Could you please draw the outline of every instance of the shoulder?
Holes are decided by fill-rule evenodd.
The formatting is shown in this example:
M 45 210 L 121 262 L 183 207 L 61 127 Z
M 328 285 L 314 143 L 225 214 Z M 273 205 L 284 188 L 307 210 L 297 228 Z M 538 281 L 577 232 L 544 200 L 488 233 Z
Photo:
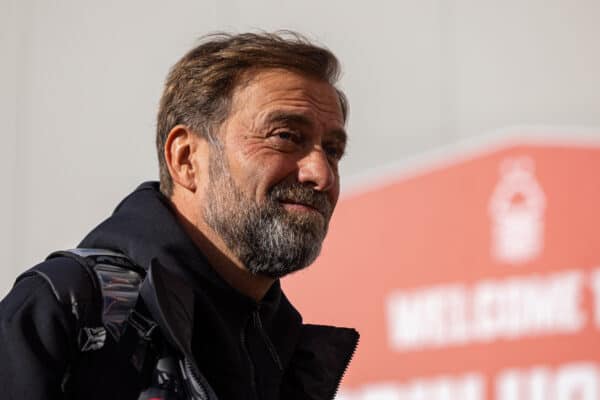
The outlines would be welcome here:
M 92 301 L 97 295 L 96 280 L 92 275 L 90 270 L 71 258 L 65 257 L 56 257 L 47 260 L 37 265 L 26 271 L 17 278 L 13 291 L 21 291 L 31 285 L 42 282 L 45 284 L 56 301 L 63 305 L 68 306 L 72 305 L 73 301 L 82 302 Z
M 63 352 L 69 353 L 69 349 L 73 343 L 74 337 L 77 327 L 77 320 L 73 314 L 65 293 L 59 294 L 62 289 L 52 281 L 52 272 L 48 275 L 32 273 L 32 269 L 21 275 L 10 292 L 0 303 L 0 347 L 10 343 L 4 350 L 23 356 L 41 348 L 45 349 L 44 353 L 53 359 L 60 359 Z M 33 268 L 39 268 L 42 272 L 48 265 L 57 267 L 58 260 L 40 264 Z
M 26 321 L 30 324 L 41 327 L 57 321 L 62 325 L 75 325 L 77 316 L 74 312 L 74 304 L 79 306 L 94 301 L 94 284 L 85 269 L 75 261 L 64 257 L 59 257 L 44 261 L 21 274 L 8 294 L 0 303 L 0 320 L 5 327 L 9 324 L 14 324 L 16 320 Z
M 68 302 L 67 292 L 54 279 L 55 270 L 69 269 L 70 262 L 58 259 L 44 262 L 22 274 L 6 297 L 0 303 L 0 357 L 3 361 L 0 366 L 0 386 L 4 390 L 3 394 L 8 398 L 53 399 L 61 398 L 60 386 L 69 362 L 74 356 L 77 346 L 76 340 L 77 321 Z M 79 271 L 72 267 L 73 276 L 77 278 Z

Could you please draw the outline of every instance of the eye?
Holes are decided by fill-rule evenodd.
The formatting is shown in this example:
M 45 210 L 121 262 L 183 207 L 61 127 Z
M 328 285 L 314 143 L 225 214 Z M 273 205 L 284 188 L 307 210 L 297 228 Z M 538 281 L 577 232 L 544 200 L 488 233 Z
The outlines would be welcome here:
M 280 132 L 276 132 L 275 136 L 280 139 L 288 141 L 298 142 L 299 140 L 299 136 L 297 133 L 289 131 L 278 131 Z
M 285 129 L 281 129 L 273 132 L 269 135 L 267 139 L 270 144 L 274 149 L 285 152 L 291 152 L 295 151 L 302 145 L 303 141 L 303 136 L 298 132 L 293 131 Z
M 344 154 L 344 150 L 343 146 L 338 145 L 334 144 L 330 144 L 328 145 L 324 145 L 323 148 L 328 157 L 329 157 L 337 161 L 338 161 L 342 158 Z

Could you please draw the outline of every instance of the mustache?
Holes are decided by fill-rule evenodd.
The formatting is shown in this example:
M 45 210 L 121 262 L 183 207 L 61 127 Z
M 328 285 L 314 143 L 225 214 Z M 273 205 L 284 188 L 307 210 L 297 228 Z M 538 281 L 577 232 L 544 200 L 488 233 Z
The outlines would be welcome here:
M 270 194 L 270 198 L 275 201 L 284 201 L 297 203 L 309 206 L 316 209 L 323 215 L 328 218 L 330 217 L 333 211 L 333 207 L 326 193 L 312 189 L 299 183 L 280 183 L 272 188 Z

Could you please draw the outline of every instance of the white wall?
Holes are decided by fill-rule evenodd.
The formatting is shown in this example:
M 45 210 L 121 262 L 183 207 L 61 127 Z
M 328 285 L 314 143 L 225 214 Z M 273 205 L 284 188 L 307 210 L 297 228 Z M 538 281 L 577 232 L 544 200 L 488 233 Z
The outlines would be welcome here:
M 55 249 L 74 247 L 85 233 L 109 214 L 117 201 L 141 181 L 157 177 L 154 150 L 154 119 L 162 84 L 169 67 L 203 34 L 213 30 L 297 29 L 333 49 L 343 62 L 345 73 L 342 83 L 351 101 L 349 128 L 351 134 L 350 153 L 342 165 L 344 178 L 424 151 L 514 124 L 600 126 L 600 2 L 593 0 L 518 0 L 490 1 L 460 0 L 378 1 L 362 2 L 305 0 L 301 2 L 288 0 L 150 1 L 0 0 L 0 105 L 2 120 L 0 222 L 0 295 L 9 288 L 16 274 Z
M 8 285 L 7 281 L 13 279 L 13 272 L 16 268 L 15 246 L 16 223 L 15 190 L 17 177 L 16 164 L 17 130 L 17 88 L 16 84 L 19 70 L 17 60 L 17 16 L 16 1 L 10 1 L 2 4 L 0 11 L 0 54 L 2 54 L 0 65 L 0 120 L 3 131 L 1 136 L 2 140 L 2 146 L 0 146 L 0 180 L 1 184 L 0 207 L 0 254 L 2 254 L 3 261 L 0 267 L 0 296 Z

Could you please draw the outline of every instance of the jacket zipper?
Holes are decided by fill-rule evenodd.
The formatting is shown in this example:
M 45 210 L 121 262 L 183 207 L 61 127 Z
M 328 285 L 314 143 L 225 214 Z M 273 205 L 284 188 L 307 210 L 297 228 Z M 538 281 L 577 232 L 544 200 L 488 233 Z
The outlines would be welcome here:
M 201 400 L 210 400 L 215 398 L 211 395 L 208 390 L 204 385 L 202 381 L 199 377 L 198 370 L 188 357 L 184 357 L 184 359 L 179 361 L 180 369 L 184 377 L 184 381 L 187 378 L 189 387 L 187 389 L 193 392 L 194 399 Z
M 283 371 L 283 366 L 281 361 L 273 344 L 264 329 L 262 323 L 258 310 L 253 311 L 253 318 L 255 327 L 258 329 L 264 342 L 267 347 L 272 358 L 275 363 L 280 371 Z
M 243 351 L 246 355 L 249 365 L 251 384 L 254 399 L 259 400 L 258 395 L 256 384 L 255 369 L 254 363 L 250 356 L 247 345 L 247 338 L 246 336 L 248 327 L 250 320 L 249 316 L 242 330 L 240 336 L 241 342 L 241 346 Z
M 329 399 L 334 400 L 338 393 L 339 389 L 340 386 L 344 376 L 355 354 L 360 339 L 360 337 L 354 345 L 352 351 L 349 356 L 347 362 L 346 360 L 345 366 L 339 377 L 338 381 L 337 379 L 337 384 L 333 393 Z

